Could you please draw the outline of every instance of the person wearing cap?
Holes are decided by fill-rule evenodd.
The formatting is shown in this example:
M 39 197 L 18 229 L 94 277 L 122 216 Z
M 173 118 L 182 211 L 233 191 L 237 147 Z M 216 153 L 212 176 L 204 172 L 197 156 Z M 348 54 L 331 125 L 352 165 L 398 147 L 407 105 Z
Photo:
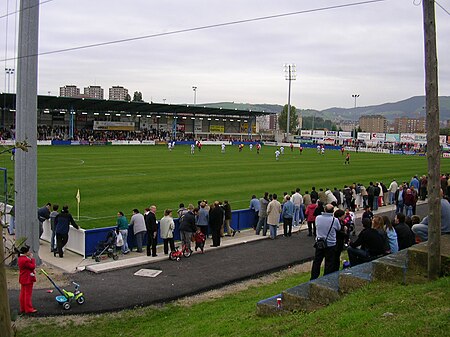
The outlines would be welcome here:
M 26 246 L 21 247 L 19 251 L 18 263 L 19 271 L 19 282 L 21 286 L 19 298 L 20 306 L 20 313 L 34 313 L 38 311 L 33 307 L 32 302 L 32 297 L 33 285 L 36 280 L 35 271 L 36 263 L 31 252 L 29 246 L 25 245 Z

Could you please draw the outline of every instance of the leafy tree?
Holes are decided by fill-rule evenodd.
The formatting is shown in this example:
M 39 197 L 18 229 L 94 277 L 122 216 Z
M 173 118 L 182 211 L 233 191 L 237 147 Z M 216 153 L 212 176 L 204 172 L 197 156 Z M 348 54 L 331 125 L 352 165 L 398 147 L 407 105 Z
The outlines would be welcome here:
M 125 101 L 129 101 L 127 102 L 131 101 L 131 97 L 128 93 L 125 98 Z
M 291 105 L 290 112 L 290 122 L 289 129 L 290 133 L 295 133 L 298 127 L 298 121 L 297 114 L 295 106 Z M 283 108 L 283 109 L 278 118 L 279 128 L 285 132 L 286 132 L 287 124 L 287 119 L 288 105 L 286 104 Z
M 142 93 L 138 91 L 135 91 L 133 97 L 133 102 L 143 102 Z

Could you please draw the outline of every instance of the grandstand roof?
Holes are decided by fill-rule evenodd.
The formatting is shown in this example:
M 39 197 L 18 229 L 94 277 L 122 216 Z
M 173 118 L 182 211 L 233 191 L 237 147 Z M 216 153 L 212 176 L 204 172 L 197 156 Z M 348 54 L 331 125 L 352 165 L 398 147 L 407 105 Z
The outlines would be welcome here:
M 213 108 L 200 105 L 188 105 L 166 104 L 147 102 L 135 102 L 81 98 L 65 97 L 38 95 L 38 109 L 61 110 L 69 110 L 88 112 L 123 112 L 139 114 L 184 115 L 200 115 L 223 116 L 244 116 L 248 117 L 272 114 L 270 112 L 247 110 Z M 15 109 L 16 95 L 7 93 L 0 93 L 0 107 L 7 109 Z

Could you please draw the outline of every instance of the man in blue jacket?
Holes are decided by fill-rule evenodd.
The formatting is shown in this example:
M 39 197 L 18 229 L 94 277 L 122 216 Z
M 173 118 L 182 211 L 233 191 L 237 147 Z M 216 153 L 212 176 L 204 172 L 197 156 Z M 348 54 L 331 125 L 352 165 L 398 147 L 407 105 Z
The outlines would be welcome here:
M 290 199 L 289 195 L 286 196 L 286 201 L 283 205 L 282 211 L 283 223 L 283 233 L 285 237 L 291 236 L 292 229 L 292 225 L 294 213 L 294 208 L 295 208 L 293 203 Z

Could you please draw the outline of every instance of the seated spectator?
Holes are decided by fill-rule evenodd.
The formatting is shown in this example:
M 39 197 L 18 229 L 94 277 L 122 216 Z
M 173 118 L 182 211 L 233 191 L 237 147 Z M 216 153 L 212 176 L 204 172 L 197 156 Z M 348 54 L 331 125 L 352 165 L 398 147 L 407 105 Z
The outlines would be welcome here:
M 450 233 L 450 203 L 445 199 L 441 198 L 441 234 L 446 234 Z M 428 241 L 428 215 L 419 223 L 412 226 L 412 230 L 417 237 L 421 241 Z M 441 191 L 441 197 L 442 197 L 442 189 Z
M 372 228 L 372 223 L 369 218 L 362 219 L 363 229 L 359 234 L 357 240 L 354 242 L 350 242 L 350 246 L 348 248 L 348 254 L 351 266 L 355 266 L 372 260 L 384 254 L 384 247 L 385 245 L 384 238 L 376 229 Z
M 405 215 L 402 213 L 397 213 L 395 218 L 394 221 L 394 230 L 396 231 L 397 235 L 398 249 L 401 250 L 407 248 L 411 246 L 415 243 L 415 237 L 409 226 L 405 223 Z
M 384 229 L 387 235 L 389 245 L 391 253 L 395 253 L 399 251 L 397 234 L 391 222 L 387 216 L 383 216 L 384 225 Z
M 372 228 L 376 229 L 381 236 L 383 237 L 384 247 L 384 254 L 388 254 L 392 252 L 391 251 L 387 233 L 384 226 L 384 221 L 382 217 L 380 216 L 375 216 L 372 220 Z

